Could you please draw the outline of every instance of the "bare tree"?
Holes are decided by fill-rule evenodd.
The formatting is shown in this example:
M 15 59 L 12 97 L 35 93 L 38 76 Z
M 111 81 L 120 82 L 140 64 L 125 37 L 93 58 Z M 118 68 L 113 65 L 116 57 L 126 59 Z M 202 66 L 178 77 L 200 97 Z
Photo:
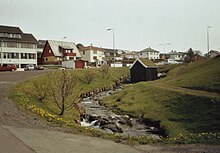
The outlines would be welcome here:
M 52 74 L 49 75 L 49 79 L 50 93 L 56 105 L 60 110 L 61 112 L 58 114 L 61 116 L 63 115 L 66 109 L 72 109 L 77 101 L 78 96 L 80 91 L 76 92 L 77 77 L 74 75 L 65 70 L 64 71 L 60 71 L 57 75 L 51 76 Z
M 85 71 L 84 76 L 84 81 L 88 84 L 90 84 L 95 77 L 95 73 L 91 70 L 89 69 Z
M 105 78 L 105 75 L 106 77 L 109 71 L 109 66 L 105 64 L 100 67 L 100 71 L 102 75 L 102 78 Z
M 40 79 L 38 79 L 33 82 L 33 86 L 35 90 L 34 89 L 35 95 L 39 101 L 43 103 L 45 98 L 46 98 L 46 97 L 48 93 L 47 90 L 48 92 L 48 88 L 49 86 L 48 81 L 43 80 L 39 78 Z

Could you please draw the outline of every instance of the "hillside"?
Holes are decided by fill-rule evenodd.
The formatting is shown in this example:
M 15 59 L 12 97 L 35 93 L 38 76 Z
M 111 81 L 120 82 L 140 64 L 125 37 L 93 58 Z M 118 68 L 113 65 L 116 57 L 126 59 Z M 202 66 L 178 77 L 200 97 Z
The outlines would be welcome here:
M 191 63 L 187 64 L 189 65 L 184 65 L 173 70 L 169 71 L 168 76 L 165 78 L 159 81 L 164 82 L 182 87 L 190 88 L 194 89 L 205 90 L 209 91 L 220 92 L 220 57 L 212 59 L 214 58 Z
M 220 62 L 220 58 L 216 58 L 192 63 L 178 67 L 170 71 L 169 72 L 167 77 L 156 81 L 146 82 L 142 82 L 135 84 L 126 86 L 124 90 L 118 93 L 106 98 L 102 102 L 103 104 L 122 114 L 128 114 L 135 117 L 156 120 L 160 120 L 161 126 L 165 128 L 168 136 L 175 137 L 181 134 L 182 135 L 198 134 L 210 132 L 218 133 L 220 130 L 220 98 L 218 93 L 216 93 L 220 88 L 220 72 L 219 68 Z M 116 101 L 120 98 L 120 102 Z M 215 92 L 209 92 L 214 90 Z M 201 90 L 194 90 L 199 89 Z

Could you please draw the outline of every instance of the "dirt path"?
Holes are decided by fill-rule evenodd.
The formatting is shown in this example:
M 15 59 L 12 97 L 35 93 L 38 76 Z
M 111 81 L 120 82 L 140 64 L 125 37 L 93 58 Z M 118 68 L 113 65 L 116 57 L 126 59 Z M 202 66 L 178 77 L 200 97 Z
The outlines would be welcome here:
M 16 107 L 15 103 L 8 98 L 9 90 L 17 83 L 28 79 L 37 75 L 45 73 L 45 71 L 33 71 L 31 72 L 0 72 L 0 127 L 3 127 L 5 129 L 0 130 L 1 134 L 5 136 L 0 138 L 0 152 L 7 152 L 3 147 L 12 147 L 18 144 L 22 147 L 27 146 L 30 148 L 30 152 L 38 152 L 45 153 L 56 152 L 60 152 L 67 153 L 65 152 L 92 153 L 108 153 L 112 152 L 116 153 L 125 153 L 129 152 L 136 153 L 172 153 L 176 152 L 181 153 L 213 153 L 220 152 L 220 146 L 198 145 L 143 145 L 129 146 L 115 143 L 115 142 L 103 139 L 68 133 L 64 133 L 65 129 L 61 129 L 60 127 L 54 127 L 36 117 L 24 112 L 22 112 Z M 1 131 L 11 132 L 4 135 Z M 26 151 L 17 151 L 17 153 L 22 153 Z M 27 153 L 29 148 L 26 148 Z
M 173 91 L 185 93 L 191 95 L 195 95 L 199 96 L 197 95 L 203 96 L 205 95 L 210 98 L 218 98 L 219 96 L 219 94 L 217 93 L 205 91 L 197 90 L 190 89 L 181 87 L 174 86 L 167 84 L 159 82 L 157 82 L 151 81 L 153 82 L 149 82 L 148 81 L 149 85 L 159 88 L 171 91 Z

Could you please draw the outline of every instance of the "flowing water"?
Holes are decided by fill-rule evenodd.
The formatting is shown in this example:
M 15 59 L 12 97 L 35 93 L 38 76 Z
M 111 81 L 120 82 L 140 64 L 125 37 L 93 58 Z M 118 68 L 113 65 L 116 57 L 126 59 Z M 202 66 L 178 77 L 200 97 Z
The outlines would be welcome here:
M 140 136 L 148 136 L 156 138 L 160 138 L 158 134 L 153 134 L 152 131 L 157 131 L 158 129 L 152 126 L 147 126 L 139 121 L 138 119 L 132 118 L 131 118 L 127 115 L 118 115 L 108 109 L 100 104 L 99 101 L 103 98 L 109 96 L 118 91 L 122 90 L 122 86 L 120 86 L 115 90 L 105 91 L 101 92 L 94 96 L 89 97 L 81 99 L 81 106 L 84 107 L 86 113 L 85 114 L 81 116 L 81 126 L 84 126 L 96 129 L 104 132 L 113 133 L 121 135 Z

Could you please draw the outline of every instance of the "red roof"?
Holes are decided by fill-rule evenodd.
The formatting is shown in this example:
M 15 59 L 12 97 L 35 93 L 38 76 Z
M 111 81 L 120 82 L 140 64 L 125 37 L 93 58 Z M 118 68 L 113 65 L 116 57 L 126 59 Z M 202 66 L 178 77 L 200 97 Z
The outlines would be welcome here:
M 79 50 L 82 51 L 90 51 L 90 50 L 103 51 L 104 53 L 105 50 L 101 48 L 92 46 L 83 47 L 85 46 L 81 47 L 79 47 Z

